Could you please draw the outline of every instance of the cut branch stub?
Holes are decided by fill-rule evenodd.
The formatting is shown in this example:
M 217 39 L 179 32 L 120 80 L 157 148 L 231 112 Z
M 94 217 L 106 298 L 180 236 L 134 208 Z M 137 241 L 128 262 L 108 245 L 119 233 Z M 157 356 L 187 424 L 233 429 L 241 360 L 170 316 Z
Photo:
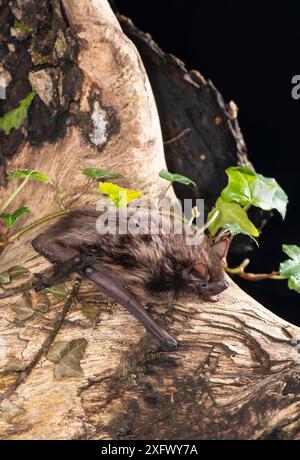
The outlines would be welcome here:
M 227 184 L 225 169 L 233 165 L 250 165 L 247 150 L 237 117 L 238 111 L 236 104 L 232 101 L 226 105 L 221 94 L 210 80 L 206 80 L 202 74 L 196 70 L 188 71 L 183 62 L 171 54 L 165 53 L 155 42 L 149 34 L 143 32 L 136 27 L 131 20 L 119 14 L 118 18 L 124 31 L 137 47 L 146 69 L 154 94 L 158 110 L 163 135 L 166 159 L 169 170 L 188 176 L 196 183 L 197 187 L 174 184 L 175 193 L 181 200 L 189 198 L 195 200 L 199 198 L 205 198 L 204 208 L 206 216 L 210 212 L 222 190 Z M 270 214 L 254 208 L 250 213 L 256 226 L 261 229 L 270 218 Z M 234 242 L 233 249 L 238 251 L 253 248 L 253 242 L 242 237 L 237 237 Z

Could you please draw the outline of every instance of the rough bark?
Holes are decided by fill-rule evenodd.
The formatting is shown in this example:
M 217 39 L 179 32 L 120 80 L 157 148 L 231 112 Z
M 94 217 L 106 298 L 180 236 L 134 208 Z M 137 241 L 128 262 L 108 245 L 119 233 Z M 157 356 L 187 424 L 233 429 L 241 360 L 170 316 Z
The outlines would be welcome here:
M 83 281 L 79 289 L 78 301 L 66 306 L 65 300 L 54 303 L 47 313 L 36 312 L 28 320 L 16 321 L 13 306 L 23 294 L 2 298 L 0 304 L 1 370 L 0 392 L 2 396 L 18 378 L 16 373 L 4 372 L 6 364 L 13 356 L 31 365 L 29 375 L 5 399 L 26 410 L 8 422 L 6 417 L 0 417 L 0 438 L 8 439 L 220 439 L 299 438 L 300 390 L 299 356 L 295 340 L 300 337 L 300 330 L 277 317 L 243 292 L 232 282 L 219 303 L 214 305 L 183 297 L 177 304 L 153 306 L 151 312 L 179 341 L 178 352 L 162 352 L 156 343 L 120 305 L 112 305 L 90 283 Z M 83 167 L 94 166 L 121 172 L 127 177 L 118 184 L 142 190 L 155 197 L 165 185 L 157 173 L 165 164 L 159 121 L 151 89 L 144 67 L 134 46 L 123 33 L 106 0 L 62 0 L 63 14 L 56 13 L 54 23 L 60 17 L 59 27 L 68 41 L 76 43 L 73 54 L 59 54 L 48 64 L 33 64 L 30 55 L 27 73 L 51 67 L 55 81 L 60 81 L 60 71 L 65 76 L 66 66 L 80 76 L 77 93 L 67 97 L 63 89 L 47 111 L 39 97 L 34 103 L 22 138 L 5 140 L 15 146 L 3 163 L 6 169 L 27 168 L 42 170 L 52 178 L 60 192 L 70 198 L 84 184 Z M 54 340 L 67 341 L 85 337 L 88 343 L 82 362 L 84 377 L 55 380 L 52 363 L 39 353 L 54 327 L 54 320 L 63 308 L 67 315 Z M 30 242 L 40 228 L 7 247 L 1 256 L 1 272 L 20 263 L 33 273 L 48 267 L 48 263 L 33 251 Z M 30 183 L 16 205 L 26 204 L 33 212 L 32 220 L 59 208 L 56 193 L 49 187 L 36 183 Z M 95 110 L 95 100 L 101 117 L 107 121 L 103 144 L 97 146 L 91 141 L 95 133 L 91 118 Z M 99 301 L 99 320 L 94 324 L 84 316 L 80 307 L 87 300 Z M 53 7 L 58 8 L 60 2 L 51 2 L 52 8 L 40 12 L 53 19 Z M 6 197 L 15 185 L 10 183 L 1 189 L 1 199 Z M 83 195 L 76 202 L 95 201 L 93 195 Z M 27 92 L 31 85 L 24 89 L 20 82 L 20 91 Z M 37 119 L 40 107 L 45 116 Z M 14 5 L 31 3 L 16 1 Z M 68 282 L 70 290 L 74 282 Z

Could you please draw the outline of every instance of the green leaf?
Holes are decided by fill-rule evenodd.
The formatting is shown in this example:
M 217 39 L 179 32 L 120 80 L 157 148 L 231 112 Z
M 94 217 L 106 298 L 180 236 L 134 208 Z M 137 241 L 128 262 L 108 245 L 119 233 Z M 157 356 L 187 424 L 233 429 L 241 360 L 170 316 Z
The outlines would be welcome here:
M 69 342 L 63 341 L 54 343 L 51 347 L 47 355 L 47 359 L 55 363 L 54 373 L 56 378 L 60 380 L 67 377 L 81 377 L 84 375 L 81 367 L 80 362 L 84 355 L 87 345 L 87 341 L 83 338 L 79 338 Z
M 67 341 L 58 341 L 51 345 L 51 346 L 47 354 L 46 358 L 52 362 L 54 363 L 58 363 L 63 357 L 67 352 L 69 344 L 69 342 Z
M 0 218 L 4 221 L 5 225 L 9 228 L 13 227 L 15 224 L 24 214 L 29 213 L 30 213 L 30 211 L 28 207 L 23 207 L 18 209 L 13 213 L 12 214 L 3 212 L 5 213 L 0 214 Z
M 27 169 L 21 169 L 19 170 L 14 170 L 9 172 L 7 178 L 9 180 L 15 179 L 18 178 L 24 178 L 33 179 L 46 184 L 51 182 L 51 180 L 44 174 L 38 171 Z
M 186 185 L 192 185 L 196 187 L 196 183 L 194 182 L 190 179 L 188 177 L 173 173 L 171 173 L 163 169 L 159 172 L 159 176 L 162 178 L 171 182 L 175 182 L 180 183 Z
M 250 234 L 244 231 L 238 224 L 234 223 L 231 224 L 227 223 L 229 224 L 224 224 L 223 228 L 229 230 L 232 236 L 235 236 L 239 234 L 244 234 L 250 236 L 251 239 L 255 242 L 257 246 L 259 246 L 258 241 Z
M 111 173 L 104 170 L 100 168 L 91 167 L 89 168 L 85 168 L 82 173 L 88 177 L 90 177 L 96 179 L 100 179 L 105 177 L 112 178 L 118 178 L 125 177 L 120 173 Z
M 295 292 L 300 293 L 300 276 L 291 276 L 288 281 L 288 287 L 292 290 L 297 291 Z
M 209 221 L 217 209 L 219 214 L 209 227 L 210 233 L 214 236 L 220 228 L 225 228 L 223 227 L 229 224 L 234 224 L 238 225 L 243 233 L 250 236 L 259 237 L 259 232 L 258 230 L 249 219 L 246 212 L 236 203 L 227 203 L 220 197 L 217 201 L 214 209 L 210 212 L 208 216 Z M 237 227 L 234 228 L 237 230 Z
M 82 312 L 85 316 L 93 321 L 99 316 L 100 312 L 99 308 L 95 305 L 90 303 L 84 303 L 80 306 Z
M 231 167 L 226 170 L 229 179 L 227 187 L 222 191 L 221 196 L 224 201 L 229 202 L 236 202 L 242 206 L 251 205 L 258 207 L 264 210 L 269 210 L 276 209 L 281 215 L 283 219 L 285 218 L 288 201 L 287 195 L 274 178 L 268 178 L 256 173 L 247 167 Z
M 8 284 L 12 282 L 12 281 L 25 280 L 25 282 L 27 277 L 28 281 L 32 276 L 30 271 L 26 268 L 20 265 L 9 268 L 9 270 L 0 274 L 0 284 Z
M 57 301 L 60 301 L 64 299 L 68 294 L 68 290 L 65 284 L 61 284 L 55 286 L 43 289 L 43 291 L 41 291 L 45 293 L 48 292 L 54 296 Z
M 37 92 L 32 91 L 28 96 L 19 103 L 19 107 L 12 110 L 4 115 L 0 120 L 0 130 L 4 131 L 7 136 L 13 128 L 18 129 L 21 127 L 24 121 L 27 117 L 28 108 L 29 108 Z
M 23 31 L 30 33 L 34 30 L 33 29 L 32 27 L 28 25 L 23 22 L 19 21 L 15 21 L 14 26 L 16 28 L 18 28 L 22 30 Z
M 108 196 L 109 200 L 117 207 L 123 207 L 132 201 L 141 196 L 142 193 L 137 191 L 123 188 L 109 182 L 99 182 L 99 189 L 101 193 Z
M 283 252 L 289 256 L 291 258 L 280 264 L 280 275 L 285 277 L 288 278 L 292 276 L 300 276 L 300 247 L 295 245 L 283 245 L 282 248 Z
M 280 275 L 288 279 L 288 286 L 291 290 L 295 290 L 298 293 L 300 293 L 300 247 L 296 245 L 283 245 L 282 248 L 283 252 L 291 258 L 285 261 L 280 264 Z
M 7 271 L 0 274 L 0 284 L 9 284 L 11 280 L 10 273 Z
M 9 271 L 10 276 L 14 281 L 24 279 L 24 277 L 29 277 L 31 276 L 31 272 L 25 267 L 20 265 L 18 265 L 10 268 Z
M 291 258 L 291 259 L 296 260 L 300 260 L 300 247 L 296 245 L 289 245 L 283 244 L 282 247 L 283 252 Z

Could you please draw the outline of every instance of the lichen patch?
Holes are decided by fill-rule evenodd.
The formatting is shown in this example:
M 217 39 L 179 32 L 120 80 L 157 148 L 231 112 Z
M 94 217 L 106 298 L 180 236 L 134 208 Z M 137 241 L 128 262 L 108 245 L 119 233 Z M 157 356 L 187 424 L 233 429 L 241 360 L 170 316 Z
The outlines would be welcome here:
M 93 110 L 91 113 L 91 118 L 93 129 L 89 136 L 91 142 L 98 147 L 103 146 L 107 142 L 108 136 L 108 131 L 109 123 L 108 116 L 105 110 L 100 105 L 99 101 L 95 100 L 93 104 Z

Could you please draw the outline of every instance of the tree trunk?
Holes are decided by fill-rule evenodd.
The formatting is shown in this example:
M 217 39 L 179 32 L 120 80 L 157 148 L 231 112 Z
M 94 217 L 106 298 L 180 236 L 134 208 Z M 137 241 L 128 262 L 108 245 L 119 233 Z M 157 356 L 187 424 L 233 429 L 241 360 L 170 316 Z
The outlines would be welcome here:
M 163 352 L 156 343 L 123 307 L 111 303 L 89 282 L 83 280 L 77 294 L 78 282 L 68 281 L 69 297 L 59 301 L 50 293 L 51 307 L 49 311 L 27 305 L 24 293 L 9 295 L 32 278 L 32 274 L 47 268 L 49 264 L 35 253 L 29 242 L 41 231 L 41 226 L 7 246 L 1 256 L 1 272 L 20 264 L 30 272 L 3 286 L 0 302 L 0 337 L 1 395 L 0 435 L 2 439 L 252 439 L 281 438 L 298 439 L 300 427 L 300 376 L 297 340 L 300 330 L 277 317 L 243 292 L 232 282 L 219 303 L 213 305 L 183 297 L 177 304 L 153 306 L 151 313 L 180 342 L 177 352 Z M 3 171 L 28 168 L 45 172 L 55 184 L 55 188 L 33 181 L 29 182 L 13 206 L 27 205 L 33 212 L 27 223 L 59 209 L 62 202 L 71 199 L 78 205 L 87 201 L 95 204 L 97 195 L 77 193 L 87 183 L 81 169 L 94 166 L 125 174 L 125 179 L 118 179 L 119 185 L 145 191 L 151 198 L 157 196 L 166 185 L 157 172 L 166 167 L 159 120 L 151 88 L 143 64 L 135 47 L 122 31 L 106 0 L 12 1 L 1 0 L 2 62 L 12 78 L 3 110 L 10 110 L 34 88 L 38 94 L 30 108 L 27 121 L 21 130 L 13 130 L 10 135 L 1 137 Z M 84 376 L 56 379 L 53 364 L 45 355 L 53 342 L 77 340 L 86 339 L 87 347 L 81 362 Z M 88 301 L 98 302 L 98 320 L 87 318 L 83 307 Z M 2 181 L 1 203 L 17 185 Z M 30 26 L 30 29 L 13 27 L 15 20 Z M 211 91 L 211 86 L 202 78 L 202 91 Z M 12 372 L 18 362 L 20 373 Z

